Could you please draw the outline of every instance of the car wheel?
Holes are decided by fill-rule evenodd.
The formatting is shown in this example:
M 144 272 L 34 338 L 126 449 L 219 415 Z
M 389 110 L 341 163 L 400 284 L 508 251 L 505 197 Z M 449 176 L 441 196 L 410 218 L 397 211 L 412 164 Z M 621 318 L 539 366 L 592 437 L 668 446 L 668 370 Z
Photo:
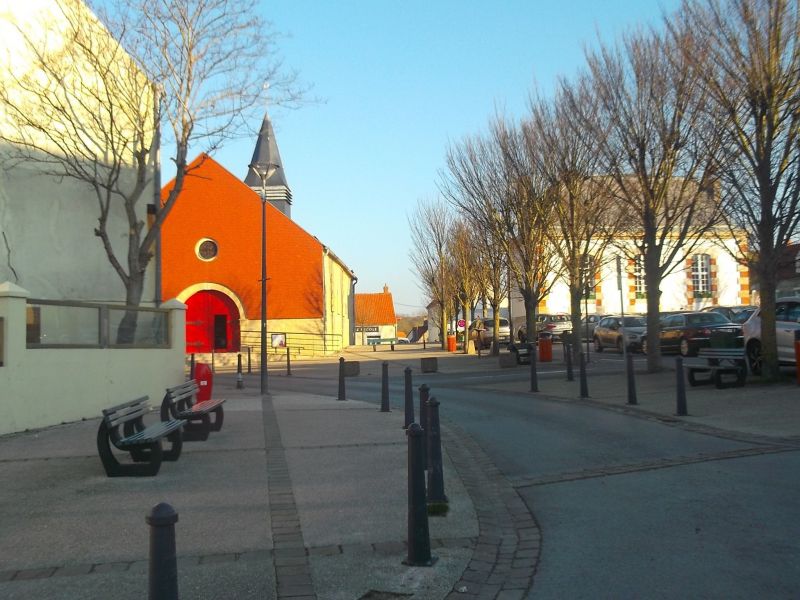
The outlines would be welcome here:
M 647 354 L 648 348 L 647 338 L 643 338 L 641 344 L 641 351 L 643 354 Z
M 760 342 L 753 340 L 747 345 L 747 360 L 751 373 L 755 375 L 760 375 L 762 371 L 762 362 Z
M 617 339 L 616 344 L 616 348 L 619 353 L 623 353 L 623 342 L 621 337 Z
M 598 337 L 594 337 L 594 348 L 595 352 L 603 352 L 604 349 Z
M 691 349 L 689 342 L 685 337 L 680 340 L 679 351 L 681 356 L 686 357 L 693 355 Z

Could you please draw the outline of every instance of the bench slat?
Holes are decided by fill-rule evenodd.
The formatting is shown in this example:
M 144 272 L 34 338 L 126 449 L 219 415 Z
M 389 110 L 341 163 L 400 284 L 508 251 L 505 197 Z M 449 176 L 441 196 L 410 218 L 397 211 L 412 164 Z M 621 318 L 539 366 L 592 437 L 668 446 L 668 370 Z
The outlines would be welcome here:
M 149 396 L 145 396 L 102 411 L 106 422 L 110 429 L 124 423 L 137 419 L 147 414 L 150 410 L 148 403 Z
M 170 420 L 172 421 L 160 422 L 150 425 L 143 430 L 125 438 L 120 439 L 117 443 L 118 446 L 123 446 L 140 445 L 154 442 L 181 428 L 185 422 L 181 420 Z

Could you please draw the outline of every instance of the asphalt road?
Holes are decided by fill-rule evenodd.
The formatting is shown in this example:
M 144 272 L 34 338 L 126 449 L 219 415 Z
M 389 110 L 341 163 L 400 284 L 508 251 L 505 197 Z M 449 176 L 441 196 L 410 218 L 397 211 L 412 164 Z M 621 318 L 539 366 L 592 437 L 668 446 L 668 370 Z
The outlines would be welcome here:
M 442 416 L 473 436 L 509 480 L 540 523 L 543 538 L 542 555 L 529 598 L 800 598 L 800 450 L 786 451 L 740 439 L 715 437 L 596 407 L 545 400 L 534 395 L 487 390 L 486 383 L 527 378 L 527 370 L 435 376 L 434 394 L 442 403 Z M 272 377 L 271 386 L 333 394 L 336 388 L 330 371 L 311 366 L 295 369 L 294 377 Z M 347 380 L 349 398 L 379 403 L 379 388 L 377 373 Z M 620 385 L 624 385 L 620 358 L 608 353 L 597 359 L 594 369 L 620 373 Z M 390 383 L 393 410 L 402 410 L 402 379 L 394 376 Z M 540 377 L 563 377 L 563 363 L 551 363 L 540 368 Z

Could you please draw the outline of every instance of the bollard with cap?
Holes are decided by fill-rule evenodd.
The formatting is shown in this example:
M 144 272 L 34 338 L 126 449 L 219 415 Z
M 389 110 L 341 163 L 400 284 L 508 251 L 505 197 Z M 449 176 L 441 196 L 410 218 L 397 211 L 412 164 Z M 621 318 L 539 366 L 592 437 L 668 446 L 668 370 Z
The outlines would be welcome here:
M 389 391 L 389 385 L 388 370 L 389 364 L 387 361 L 383 361 L 382 366 L 381 395 L 381 412 L 390 412 Z
M 242 357 L 241 353 L 237 353 L 237 370 L 236 389 L 244 389 L 244 383 L 242 373 Z
M 177 565 L 175 534 L 175 524 L 178 520 L 178 513 L 168 503 L 161 503 L 153 507 L 145 519 L 150 528 L 149 569 L 148 586 L 148 600 L 178 600 L 178 588 Z
M 427 456 L 429 425 L 428 410 L 429 390 L 429 386 L 424 384 L 419 387 L 419 423 L 422 429 L 423 433 L 422 456 L 423 454 L 423 468 L 427 470 L 428 468 L 428 460 Z
M 414 407 L 413 400 L 412 377 L 412 372 L 410 367 L 406 367 L 404 371 L 404 398 L 405 416 L 403 428 L 407 429 L 414 420 Z
M 432 566 L 437 559 L 431 555 L 425 484 L 425 473 L 422 462 L 422 450 L 423 436 L 421 427 L 416 423 L 410 423 L 406 431 L 408 442 L 408 500 L 407 523 L 407 538 L 408 554 L 403 564 L 411 566 Z
M 344 357 L 339 357 L 339 374 L 338 391 L 337 400 L 344 401 L 346 393 L 345 388 L 345 369 L 344 365 L 345 361 Z
M 428 402 L 428 416 L 429 426 L 428 441 L 429 445 L 428 454 L 429 465 L 428 474 L 428 504 L 436 507 L 435 514 L 447 513 L 448 498 L 445 494 L 444 486 L 439 411 L 440 402 L 433 396 Z
M 683 366 L 683 357 L 676 357 L 676 416 L 688 416 L 685 385 Z

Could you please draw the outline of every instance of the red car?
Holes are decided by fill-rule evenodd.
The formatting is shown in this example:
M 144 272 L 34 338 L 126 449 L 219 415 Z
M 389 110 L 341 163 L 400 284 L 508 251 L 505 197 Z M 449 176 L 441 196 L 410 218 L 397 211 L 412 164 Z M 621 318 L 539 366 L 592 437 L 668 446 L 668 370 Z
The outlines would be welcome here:
M 697 354 L 699 349 L 710 346 L 711 338 L 714 332 L 721 336 L 727 336 L 726 345 L 733 347 L 743 347 L 743 339 L 742 326 L 731 322 L 721 314 L 714 312 L 690 312 L 674 314 L 667 316 L 661 321 L 660 344 L 662 352 L 678 352 L 683 356 L 693 356 Z M 642 351 L 647 354 L 647 337 L 645 332 L 642 339 Z

